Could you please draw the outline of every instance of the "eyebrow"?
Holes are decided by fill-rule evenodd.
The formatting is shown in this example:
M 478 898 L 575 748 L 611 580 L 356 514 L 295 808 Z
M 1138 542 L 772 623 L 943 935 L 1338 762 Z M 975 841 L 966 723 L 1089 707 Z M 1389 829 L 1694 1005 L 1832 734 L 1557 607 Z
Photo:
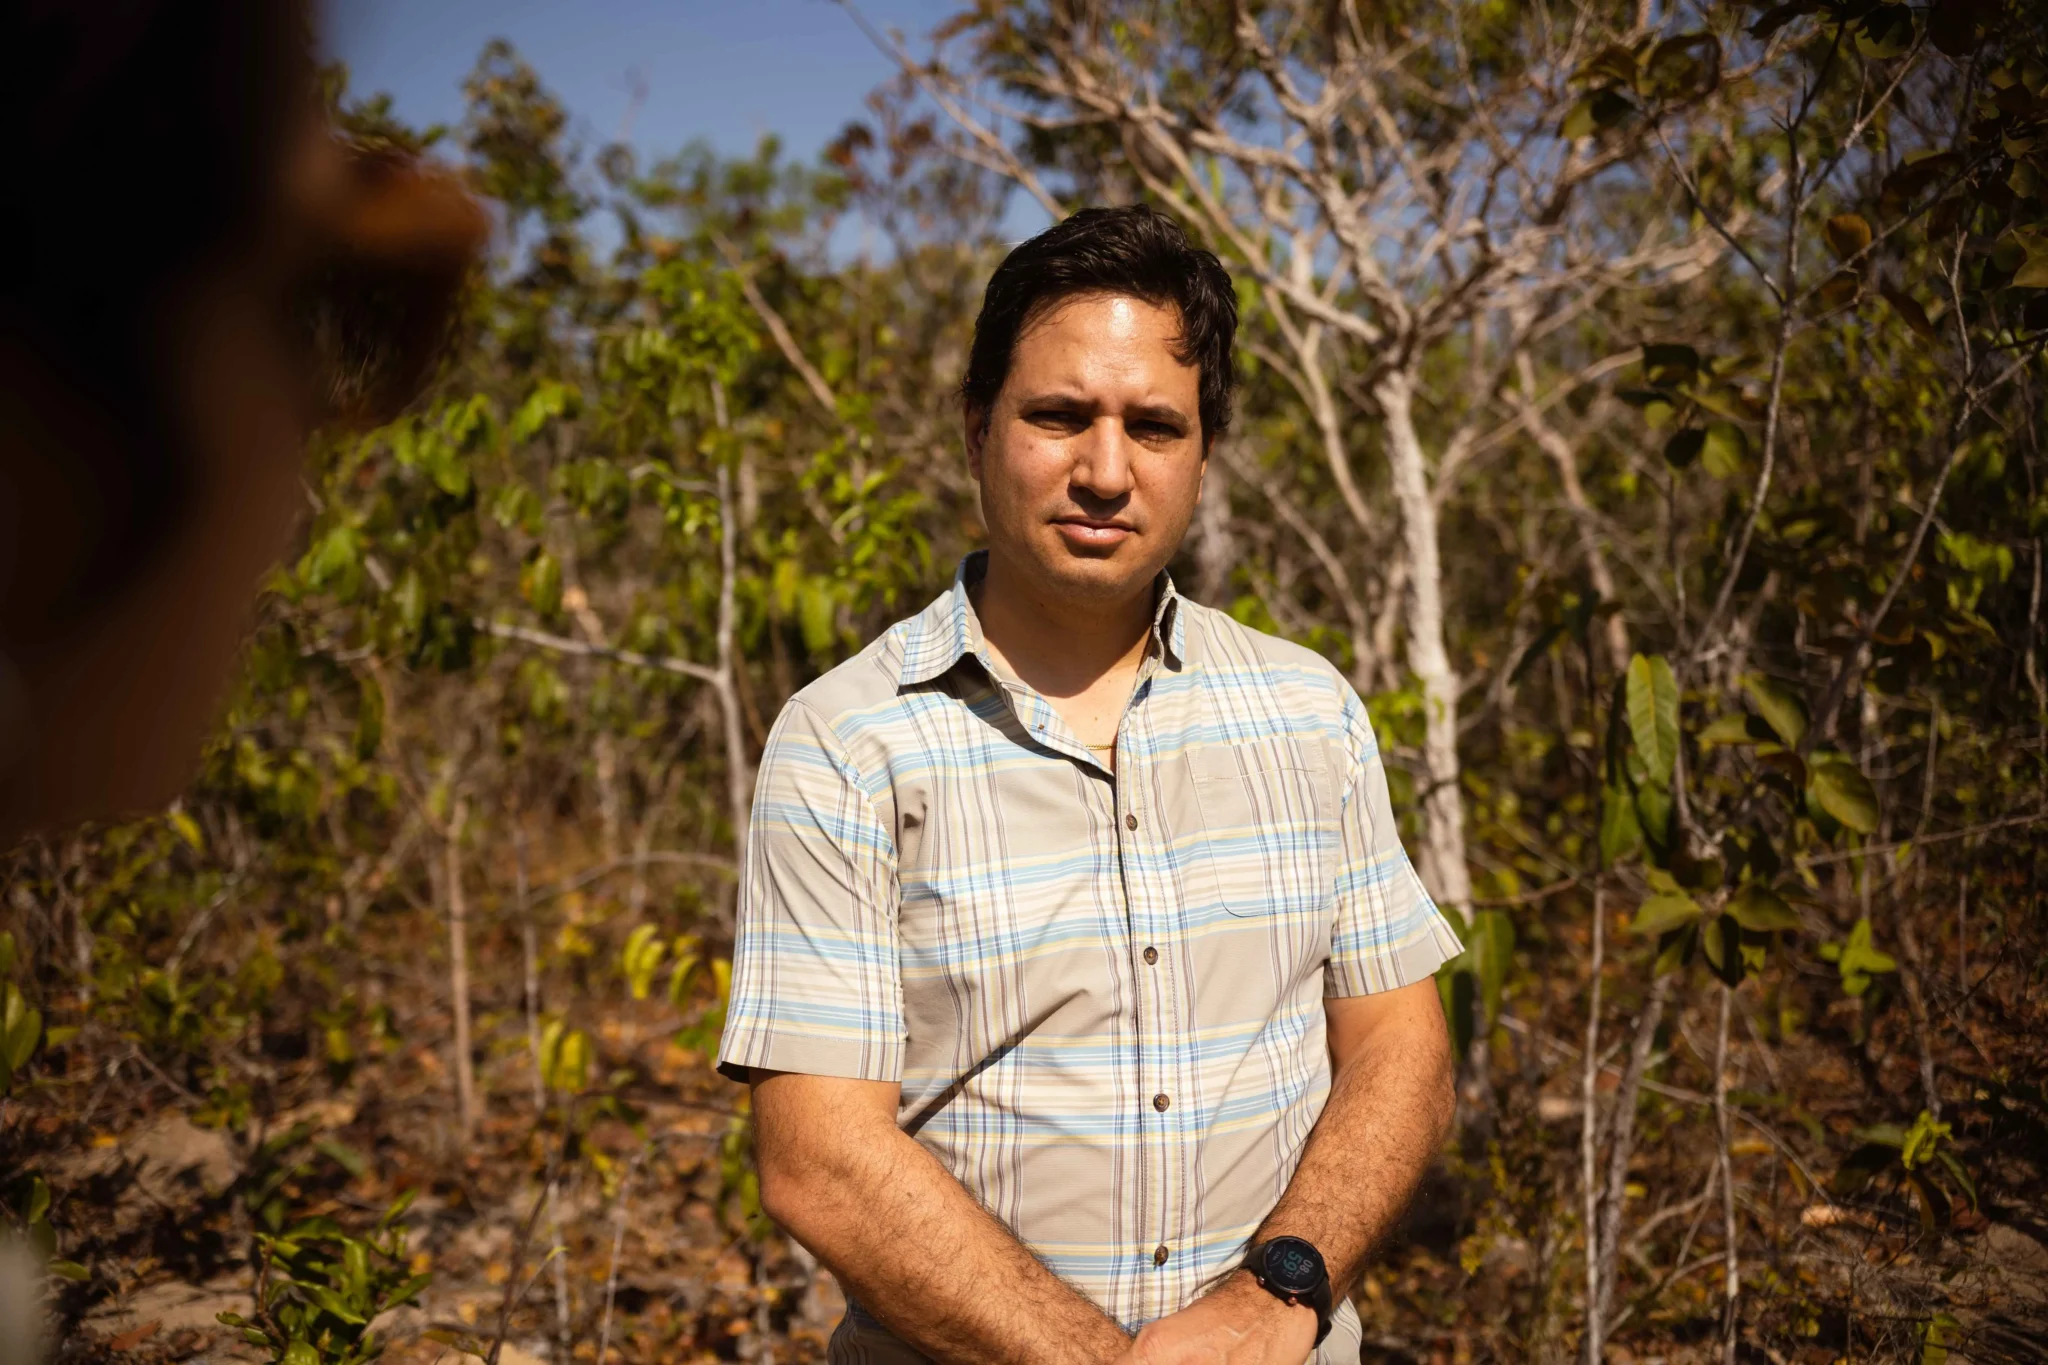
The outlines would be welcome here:
M 1050 407 L 1070 409 L 1087 409 L 1095 406 L 1091 401 L 1080 394 L 1065 390 L 1052 390 L 1041 393 L 1026 395 L 1021 401 L 1019 410 L 1027 412 L 1036 409 Z M 1131 406 L 1125 413 L 1127 419 L 1156 421 L 1185 427 L 1193 423 L 1192 416 L 1169 403 L 1142 403 Z

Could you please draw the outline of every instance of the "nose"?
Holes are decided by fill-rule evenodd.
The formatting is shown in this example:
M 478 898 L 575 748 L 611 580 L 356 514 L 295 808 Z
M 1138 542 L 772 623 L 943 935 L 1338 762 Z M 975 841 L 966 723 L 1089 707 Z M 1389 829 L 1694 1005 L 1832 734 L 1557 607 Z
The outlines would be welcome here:
M 1074 443 L 1076 459 L 1071 478 L 1074 485 L 1098 500 L 1113 501 L 1127 496 L 1134 486 L 1130 439 L 1119 417 L 1105 413 L 1090 425 L 1082 440 Z

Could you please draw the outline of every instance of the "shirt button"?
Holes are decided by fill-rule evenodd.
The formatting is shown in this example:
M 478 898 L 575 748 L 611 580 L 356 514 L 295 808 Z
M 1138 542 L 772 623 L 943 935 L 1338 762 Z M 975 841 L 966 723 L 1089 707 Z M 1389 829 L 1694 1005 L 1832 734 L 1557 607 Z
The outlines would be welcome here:
M 1160 1112 L 1164 1112 L 1170 1107 L 1170 1099 L 1165 1093 L 1155 1094 L 1152 1101 L 1154 1109 Z
M 1147 965 L 1155 965 L 1158 959 L 1158 952 L 1156 947 L 1148 946 L 1143 950 L 1143 959 Z
M 1138 828 L 1138 818 L 1134 813 L 1126 814 L 1125 823 L 1127 829 L 1134 831 Z
M 1169 1250 L 1165 1244 L 1160 1244 L 1153 1253 L 1153 1262 L 1155 1266 L 1163 1266 L 1169 1258 Z

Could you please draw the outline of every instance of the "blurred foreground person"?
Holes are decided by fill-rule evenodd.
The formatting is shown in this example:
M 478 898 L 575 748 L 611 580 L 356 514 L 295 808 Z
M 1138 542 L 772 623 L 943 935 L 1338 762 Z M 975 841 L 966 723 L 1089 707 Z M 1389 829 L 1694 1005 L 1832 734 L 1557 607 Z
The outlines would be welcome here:
M 10 209 L 0 220 L 6 267 L 0 274 L 0 845 L 33 831 L 164 805 L 183 786 L 221 694 L 263 571 L 284 550 L 299 506 L 301 447 L 316 423 L 374 424 L 393 415 L 429 377 L 486 223 L 452 180 L 392 154 L 342 146 L 319 117 L 306 6 L 272 0 L 0 0 L 0 101 L 10 133 Z

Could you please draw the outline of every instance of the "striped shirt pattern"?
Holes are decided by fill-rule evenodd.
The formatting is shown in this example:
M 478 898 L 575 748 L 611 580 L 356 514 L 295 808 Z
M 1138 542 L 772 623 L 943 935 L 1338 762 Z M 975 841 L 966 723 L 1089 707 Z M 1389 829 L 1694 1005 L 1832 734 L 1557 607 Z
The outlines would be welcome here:
M 1118 733 L 1113 774 L 1037 692 L 996 667 L 966 591 L 986 561 L 964 560 L 951 591 L 797 694 L 779 715 L 761 763 L 743 874 L 729 1013 L 718 1062 L 736 1080 L 752 1067 L 900 1083 L 899 1122 L 1037 1256 L 1129 1330 L 1181 1308 L 1236 1265 L 1290 1179 L 1331 1087 L 1323 1002 L 1426 979 L 1462 945 L 1421 885 L 1398 839 L 1374 732 L 1356 692 L 1324 658 L 1180 597 L 1162 574 L 1151 640 Z M 921 1359 L 855 1303 L 832 1340 L 833 1362 L 907 1362 Z M 1315 1360 L 1357 1360 L 1358 1320 L 1345 1304 Z

